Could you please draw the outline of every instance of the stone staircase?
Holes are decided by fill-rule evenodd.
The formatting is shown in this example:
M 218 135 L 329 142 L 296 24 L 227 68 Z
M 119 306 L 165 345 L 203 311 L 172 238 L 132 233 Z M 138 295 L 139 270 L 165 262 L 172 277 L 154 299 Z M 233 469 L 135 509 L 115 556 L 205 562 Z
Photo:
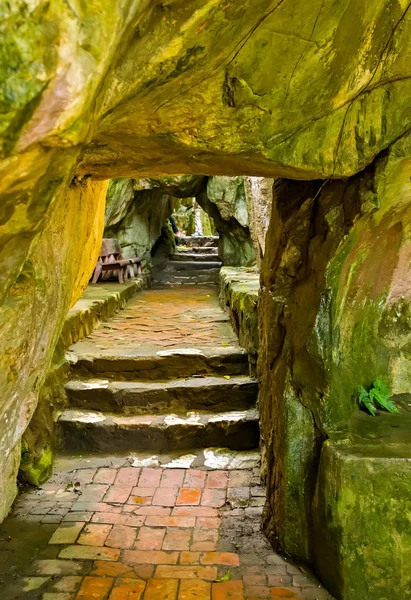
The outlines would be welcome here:
M 238 452 L 258 449 L 259 438 L 258 413 L 256 407 L 258 383 L 249 376 L 248 353 L 240 347 L 229 323 L 229 316 L 219 306 L 215 286 L 162 286 L 141 293 L 122 311 L 85 339 L 73 345 L 69 350 L 71 369 L 66 387 L 67 407 L 58 418 L 63 451 L 73 452 L 153 452 L 160 454 L 181 453 L 188 450 L 199 451 L 216 447 Z
M 158 283 L 171 284 L 214 284 L 218 283 L 219 271 L 222 264 L 218 256 L 218 236 L 186 236 L 178 238 L 178 245 L 176 248 L 176 252 L 168 262 L 163 271 L 154 273 L 154 281 Z
M 63 411 L 59 421 L 65 450 L 98 451 L 102 452 L 147 450 L 163 453 L 177 450 L 198 449 L 217 446 L 237 450 L 249 450 L 257 447 L 259 437 L 258 418 L 255 406 L 258 388 L 257 382 L 248 377 L 248 363 L 246 353 L 239 349 L 223 349 L 207 353 L 171 353 L 165 356 L 138 357 L 134 359 L 120 356 L 107 359 L 80 356 L 71 371 L 71 378 L 66 387 L 70 409 Z

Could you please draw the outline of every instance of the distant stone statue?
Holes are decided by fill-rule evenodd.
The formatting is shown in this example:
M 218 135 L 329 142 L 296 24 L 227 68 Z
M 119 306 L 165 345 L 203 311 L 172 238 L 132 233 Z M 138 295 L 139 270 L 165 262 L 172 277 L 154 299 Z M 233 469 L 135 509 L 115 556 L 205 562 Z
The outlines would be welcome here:
M 194 221 L 195 229 L 193 235 L 194 236 L 198 237 L 203 235 L 201 217 L 201 209 L 195 198 L 193 198 L 193 203 Z

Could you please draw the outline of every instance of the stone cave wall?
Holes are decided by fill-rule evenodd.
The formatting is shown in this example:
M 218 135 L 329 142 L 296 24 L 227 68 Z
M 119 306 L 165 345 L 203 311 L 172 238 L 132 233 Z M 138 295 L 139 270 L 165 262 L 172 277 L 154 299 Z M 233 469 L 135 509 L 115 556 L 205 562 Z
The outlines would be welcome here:
M 407 382 L 408 304 L 408 261 L 405 242 L 408 232 L 409 148 L 397 141 L 410 130 L 411 64 L 411 9 L 404 0 L 350 1 L 261 0 L 251 3 L 194 0 L 94 2 L 72 3 L 18 0 L 2 5 L 1 95 L 0 206 L 0 387 L 2 394 L 0 405 L 0 521 L 8 511 L 15 493 L 15 477 L 20 455 L 20 439 L 33 414 L 66 313 L 86 282 L 100 247 L 106 186 L 101 180 L 182 174 L 245 175 L 320 181 L 292 185 L 299 206 L 288 213 L 291 196 L 274 207 L 263 269 L 261 352 L 267 366 L 261 374 L 263 394 L 262 423 L 269 488 L 267 527 L 273 540 L 298 557 L 313 556 L 307 541 L 315 466 L 330 425 L 354 411 L 353 389 L 365 372 L 370 379 L 385 368 L 394 391 L 404 390 Z M 384 267 L 383 277 L 374 271 L 380 262 Z
M 266 237 L 271 216 L 273 196 L 274 179 L 270 178 L 256 177 L 244 177 L 244 185 L 246 200 L 250 233 L 255 250 L 256 256 L 256 262 L 259 268 L 265 253 L 266 241 Z
M 259 305 L 260 346 L 259 347 L 260 400 L 262 442 L 263 441 L 263 470 L 268 488 L 267 505 L 265 510 L 265 530 L 275 546 L 320 570 L 320 576 L 337 598 L 352 599 L 378 597 L 405 598 L 410 585 L 400 566 L 406 548 L 392 542 L 376 559 L 371 554 L 361 576 L 356 572 L 361 563 L 361 546 L 379 548 L 384 535 L 404 535 L 395 523 L 404 507 L 399 500 L 391 518 L 379 519 L 379 528 L 370 528 L 369 523 L 378 500 L 368 504 L 369 514 L 364 514 L 361 524 L 354 518 L 354 513 L 368 512 L 360 503 L 367 501 L 358 489 L 357 507 L 354 509 L 352 525 L 346 521 L 338 524 L 338 501 L 333 514 L 330 513 L 333 503 L 320 504 L 317 493 L 320 454 L 325 452 L 332 432 L 358 412 L 358 385 L 371 386 L 376 377 L 384 378 L 393 395 L 409 393 L 411 324 L 409 306 L 411 285 L 409 263 L 411 257 L 411 141 L 409 137 L 401 139 L 388 152 L 381 154 L 367 170 L 346 180 L 299 182 L 284 179 L 276 182 L 272 215 L 266 240 L 266 254 L 262 263 L 261 288 Z M 339 484 L 332 469 L 320 476 L 333 483 L 337 495 L 343 495 L 345 485 L 343 477 Z M 397 580 L 394 593 L 378 574 L 382 568 Z M 395 470 L 392 473 L 392 488 L 384 492 L 395 497 Z M 387 480 L 387 472 L 377 475 Z M 358 548 L 354 557 L 351 548 Z
M 254 264 L 256 259 L 256 250 L 251 235 L 249 225 L 250 221 L 249 212 L 249 206 L 246 201 L 245 184 L 245 178 L 241 176 L 235 177 L 208 177 L 207 185 L 197 196 L 198 203 L 212 218 L 219 236 L 219 256 L 225 266 L 248 266 Z
M 0 387 L 2 394 L 0 437 L 0 471 L 2 478 L 0 500 L 0 520 L 6 515 L 17 492 L 16 478 L 21 456 L 21 439 L 36 408 L 68 308 L 74 304 L 85 288 L 97 259 L 104 223 L 104 211 L 107 182 L 85 181 L 59 190 L 54 199 L 50 217 L 41 233 L 30 246 L 26 262 L 15 282 L 11 287 L 0 311 L 0 329 L 2 333 L 2 351 L 0 361 Z M 40 428 L 40 437 L 47 440 L 47 432 L 42 433 Z
M 154 247 L 158 242 L 162 234 L 163 227 L 167 226 L 167 221 L 173 210 L 173 197 L 166 193 L 161 189 L 139 189 L 139 181 L 124 178 L 111 180 L 108 189 L 105 219 L 104 237 L 118 238 L 124 257 L 140 257 L 143 261 L 142 267 L 144 272 L 151 272 L 151 254 Z

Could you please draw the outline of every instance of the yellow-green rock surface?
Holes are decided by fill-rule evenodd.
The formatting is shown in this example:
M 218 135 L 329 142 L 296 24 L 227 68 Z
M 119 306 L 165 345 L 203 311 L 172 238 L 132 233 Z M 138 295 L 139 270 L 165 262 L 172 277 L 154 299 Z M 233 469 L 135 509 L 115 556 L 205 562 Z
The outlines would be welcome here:
M 260 390 L 259 401 L 265 478 L 269 489 L 266 510 L 266 530 L 274 544 L 291 555 L 314 565 L 335 596 L 346 600 L 409 597 L 409 576 L 402 567 L 409 559 L 409 523 L 402 516 L 410 502 L 408 492 L 411 467 L 409 452 L 398 424 L 399 419 L 410 439 L 411 435 L 409 414 L 385 415 L 386 430 L 380 428 L 381 416 L 361 415 L 368 424 L 367 436 L 338 438 L 344 449 L 328 444 L 336 429 L 359 413 L 358 386 L 369 388 L 378 376 L 386 382 L 393 397 L 410 399 L 410 260 L 411 188 L 410 137 L 403 137 L 362 173 L 345 181 L 314 182 L 276 181 L 273 208 L 262 267 L 262 284 L 259 307 L 259 362 Z M 379 460 L 370 460 L 368 450 L 372 440 Z M 386 545 L 393 534 L 400 541 Z M 404 480 L 397 491 L 398 479 Z
M 20 457 L 20 439 L 34 411 L 67 312 L 86 284 L 100 248 L 107 183 L 108 178 L 188 175 L 249 175 L 304 180 L 300 188 L 295 181 L 278 190 L 263 265 L 262 319 L 259 338 L 260 355 L 267 369 L 262 371 L 262 424 L 269 491 L 267 527 L 294 555 L 306 560 L 313 556 L 308 544 L 315 471 L 328 428 L 355 410 L 354 387 L 385 368 L 394 391 L 399 394 L 409 383 L 408 329 L 409 262 L 410 148 L 399 139 L 411 128 L 411 6 L 407 0 L 257 0 L 247 3 L 236 0 L 68 0 L 14 0 L 0 5 L 0 133 L 2 137 L 0 165 L 0 521 L 9 508 L 15 493 L 15 475 Z

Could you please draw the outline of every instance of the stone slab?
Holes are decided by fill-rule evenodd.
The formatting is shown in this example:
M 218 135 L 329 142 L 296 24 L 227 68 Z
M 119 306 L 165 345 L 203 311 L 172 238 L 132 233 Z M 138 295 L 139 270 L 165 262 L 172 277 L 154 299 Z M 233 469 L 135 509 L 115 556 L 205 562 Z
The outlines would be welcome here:
M 70 451 L 124 451 L 151 450 L 159 452 L 181 449 L 202 448 L 212 446 L 225 446 L 234 450 L 246 450 L 257 448 L 259 437 L 258 413 L 255 408 L 247 411 L 228 412 L 219 414 L 191 413 L 184 415 L 164 415 L 120 416 L 94 411 L 66 410 L 60 415 L 59 424 L 64 449 Z
M 250 355 L 256 357 L 258 353 L 259 340 L 258 327 L 258 298 L 260 285 L 259 280 L 259 274 L 257 270 L 253 268 L 241 267 L 224 267 L 220 270 L 219 287 L 219 292 L 220 302 L 223 307 L 228 307 L 230 314 L 231 323 L 239 339 L 240 345 L 248 351 Z
M 179 412 L 193 410 L 223 411 L 247 409 L 256 404 L 258 390 L 258 382 L 247 377 L 213 377 L 209 376 L 164 382 L 112 381 L 105 379 L 72 380 L 67 383 L 66 390 L 71 407 L 78 407 L 115 413 L 134 414 L 144 414 L 152 412 Z

